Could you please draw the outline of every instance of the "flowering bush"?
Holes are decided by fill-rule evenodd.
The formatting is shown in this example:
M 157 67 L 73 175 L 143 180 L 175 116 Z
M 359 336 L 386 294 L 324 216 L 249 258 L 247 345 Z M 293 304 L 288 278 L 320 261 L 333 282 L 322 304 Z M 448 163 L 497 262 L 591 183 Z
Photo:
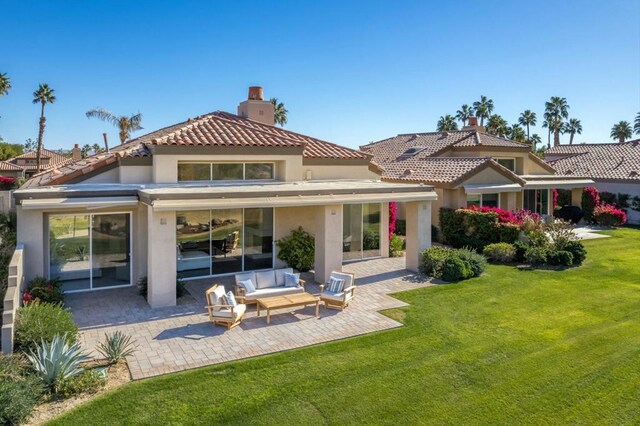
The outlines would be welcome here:
M 598 224 L 604 226 L 623 226 L 626 222 L 626 213 L 618 208 L 612 204 L 600 203 L 595 206 L 593 213 L 593 220 Z
M 49 303 L 58 304 L 63 302 L 63 294 L 60 288 L 59 280 L 55 279 L 51 280 L 41 277 L 35 277 L 29 284 L 29 290 L 24 293 L 22 299 L 24 305 L 35 301 L 39 301 L 43 303 Z
M 519 223 L 518 219 L 514 213 L 508 210 L 501 209 L 496 207 L 490 207 L 482 206 L 484 207 L 475 206 L 471 206 L 467 210 L 477 211 L 485 213 L 493 212 L 497 214 L 499 222 L 504 223 Z
M 397 206 L 396 202 L 390 202 L 389 205 L 389 240 L 391 240 L 395 234 L 396 228 L 397 210 Z
M 13 188 L 16 180 L 15 178 L 0 176 L 0 190 L 9 190 Z
M 584 215 L 584 219 L 589 222 L 593 220 L 594 208 L 600 204 L 600 198 L 598 189 L 594 187 L 587 187 L 583 189 L 582 200 L 582 207 Z

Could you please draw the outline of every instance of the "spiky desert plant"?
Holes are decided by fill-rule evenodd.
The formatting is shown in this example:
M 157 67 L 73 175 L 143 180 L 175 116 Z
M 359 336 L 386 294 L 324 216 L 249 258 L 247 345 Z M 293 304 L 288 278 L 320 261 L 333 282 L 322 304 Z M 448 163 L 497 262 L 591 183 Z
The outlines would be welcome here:
M 79 364 L 88 359 L 78 343 L 68 343 L 67 335 L 57 335 L 50 341 L 42 340 L 33 351 L 33 349 L 26 355 L 31 363 L 34 370 L 48 388 L 54 388 L 62 380 L 77 375 L 83 371 Z
M 105 340 L 106 341 L 99 343 L 97 350 L 101 354 L 107 359 L 109 363 L 116 363 L 121 360 L 123 360 L 134 353 L 136 347 L 133 339 L 129 336 L 119 331 L 116 331 L 110 335 L 105 333 Z

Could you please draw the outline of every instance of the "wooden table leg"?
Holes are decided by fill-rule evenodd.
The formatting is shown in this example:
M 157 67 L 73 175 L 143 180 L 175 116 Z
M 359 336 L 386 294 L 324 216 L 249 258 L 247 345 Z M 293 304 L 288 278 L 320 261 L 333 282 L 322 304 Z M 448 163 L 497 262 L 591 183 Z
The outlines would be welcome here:
M 267 308 L 267 324 L 270 324 L 270 310 L 271 309 Z
M 316 303 L 315 316 L 318 317 L 319 315 L 319 301 L 316 301 Z
M 256 316 L 260 316 L 260 303 L 255 304 L 257 305 L 257 312 Z

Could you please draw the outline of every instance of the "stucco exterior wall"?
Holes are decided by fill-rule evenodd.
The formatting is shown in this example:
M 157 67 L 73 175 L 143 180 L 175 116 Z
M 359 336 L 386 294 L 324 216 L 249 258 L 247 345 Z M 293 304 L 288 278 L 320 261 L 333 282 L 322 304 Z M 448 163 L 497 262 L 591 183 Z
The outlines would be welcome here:
M 307 171 L 309 171 L 311 175 L 310 180 L 343 179 L 379 179 L 380 175 L 370 171 L 367 165 L 304 165 L 303 168 L 304 177 L 307 178 Z
M 507 184 L 514 183 L 512 180 L 495 170 L 491 168 L 487 168 L 471 177 L 459 185 L 461 186 L 465 184 Z
M 153 167 L 150 165 L 147 166 L 122 166 L 118 167 L 119 175 L 119 182 L 123 184 L 136 184 L 153 183 Z
M 148 207 L 147 212 L 148 229 L 147 236 L 147 265 L 148 289 L 147 300 L 152 307 L 174 306 L 176 302 L 176 284 L 177 270 L 176 247 L 176 211 L 156 212 Z
M 95 175 L 83 180 L 82 183 L 119 183 L 119 167 L 114 168 L 99 174 Z
M 38 276 L 44 276 L 46 272 L 45 267 L 45 238 L 46 230 L 43 212 L 38 210 L 24 210 L 21 206 L 17 206 L 17 242 L 24 245 L 25 266 L 24 271 L 25 280 L 28 281 Z

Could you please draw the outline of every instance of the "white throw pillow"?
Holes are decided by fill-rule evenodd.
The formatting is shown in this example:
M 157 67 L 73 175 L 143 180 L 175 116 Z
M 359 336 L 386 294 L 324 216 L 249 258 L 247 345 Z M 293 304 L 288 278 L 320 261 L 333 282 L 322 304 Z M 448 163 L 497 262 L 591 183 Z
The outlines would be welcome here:
M 250 294 L 256 291 L 256 288 L 251 279 L 246 279 L 248 280 L 239 281 L 238 284 L 244 288 L 246 292 L 246 294 Z
M 285 281 L 284 285 L 286 286 L 284 287 L 298 287 L 300 283 L 300 274 L 289 273 L 285 273 L 284 275 Z
M 230 291 L 226 293 L 227 304 L 231 306 L 237 306 L 237 303 L 234 296 L 233 292 Z

